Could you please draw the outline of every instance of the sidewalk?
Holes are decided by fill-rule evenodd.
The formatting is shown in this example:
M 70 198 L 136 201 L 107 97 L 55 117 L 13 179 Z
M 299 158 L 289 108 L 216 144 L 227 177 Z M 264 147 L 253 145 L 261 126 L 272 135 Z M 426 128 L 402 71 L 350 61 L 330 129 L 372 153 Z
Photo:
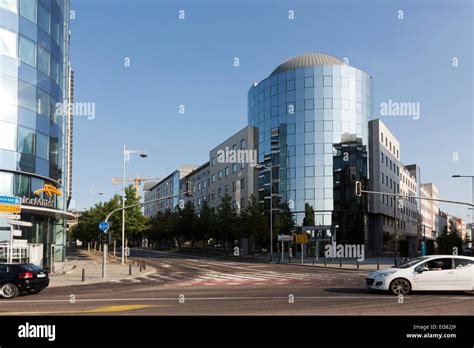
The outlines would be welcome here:
M 132 265 L 132 275 L 129 275 L 130 262 L 122 266 L 120 259 L 107 258 L 106 278 L 102 278 L 102 255 L 91 252 L 81 249 L 75 249 L 67 251 L 67 268 L 65 273 L 50 274 L 50 283 L 49 287 L 58 287 L 76 285 L 92 284 L 108 282 L 115 282 L 124 279 L 129 279 L 146 276 L 155 273 L 156 269 L 147 265 L 145 270 L 140 271 L 138 265 Z M 85 272 L 85 282 L 82 281 L 82 272 L 83 268 Z

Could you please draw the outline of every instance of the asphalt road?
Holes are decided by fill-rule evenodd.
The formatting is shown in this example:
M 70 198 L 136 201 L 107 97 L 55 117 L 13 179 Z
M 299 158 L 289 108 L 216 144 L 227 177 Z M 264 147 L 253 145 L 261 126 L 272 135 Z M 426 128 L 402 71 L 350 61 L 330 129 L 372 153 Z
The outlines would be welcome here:
M 0 299 L 0 315 L 89 315 L 93 314 L 120 315 L 472 315 L 474 311 L 474 295 L 470 293 L 443 292 L 439 293 L 412 293 L 404 297 L 402 303 L 393 295 L 367 290 L 364 286 L 365 271 L 332 269 L 281 264 L 256 263 L 188 256 L 152 251 L 132 250 L 132 257 L 145 258 L 147 263 L 157 269 L 156 273 L 145 277 L 102 284 L 49 288 L 37 295 L 21 296 L 11 300 Z

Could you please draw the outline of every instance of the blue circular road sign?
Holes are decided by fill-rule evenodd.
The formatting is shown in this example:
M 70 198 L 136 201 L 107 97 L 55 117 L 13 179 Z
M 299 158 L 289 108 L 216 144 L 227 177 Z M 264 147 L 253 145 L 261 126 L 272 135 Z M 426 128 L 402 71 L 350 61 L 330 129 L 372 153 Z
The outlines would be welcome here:
M 104 221 L 102 222 L 100 222 L 99 225 L 99 229 L 103 232 L 105 232 L 109 227 L 109 223 Z

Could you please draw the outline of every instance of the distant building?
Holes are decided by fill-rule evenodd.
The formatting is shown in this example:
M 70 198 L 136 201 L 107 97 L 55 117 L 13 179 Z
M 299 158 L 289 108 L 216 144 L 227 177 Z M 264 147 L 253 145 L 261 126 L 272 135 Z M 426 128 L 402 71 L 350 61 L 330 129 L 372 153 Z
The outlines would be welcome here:
M 388 194 L 399 194 L 405 197 L 397 201 L 392 195 L 368 195 L 369 227 L 369 237 L 368 252 L 375 257 L 395 250 L 395 226 L 401 249 L 406 248 L 409 255 L 415 255 L 418 247 L 417 234 L 417 220 L 418 216 L 416 196 L 417 190 L 416 178 L 403 165 L 400 160 L 400 144 L 398 140 L 380 119 L 369 121 L 369 191 L 384 192 Z
M 145 188 L 144 202 L 173 195 L 174 197 L 144 205 L 144 215 L 150 217 L 156 215 L 158 211 L 174 210 L 181 200 L 184 205 L 191 200 L 195 208 L 198 213 L 206 200 L 211 208 L 217 208 L 221 203 L 222 198 L 226 193 L 231 197 L 233 206 L 238 211 L 246 206 L 250 197 L 255 191 L 258 172 L 254 167 L 258 158 L 257 154 L 258 134 L 256 129 L 252 127 L 245 127 L 220 144 L 209 152 L 209 161 L 200 166 L 194 165 L 182 166 L 164 179 L 150 187 Z M 188 182 L 192 191 L 190 196 L 184 194 L 188 188 Z

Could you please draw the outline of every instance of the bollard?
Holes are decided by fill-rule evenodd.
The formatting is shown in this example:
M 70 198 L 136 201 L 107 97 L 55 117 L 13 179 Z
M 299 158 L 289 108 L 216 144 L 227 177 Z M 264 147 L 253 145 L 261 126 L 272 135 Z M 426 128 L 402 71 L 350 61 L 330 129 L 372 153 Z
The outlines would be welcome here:
M 338 260 L 340 261 L 339 263 L 340 269 L 342 266 L 342 259 Z
M 133 265 L 129 264 L 129 275 L 132 275 L 132 266 Z
M 381 269 L 380 268 L 379 261 L 377 258 L 377 270 Z
M 291 265 L 291 256 L 289 256 L 289 262 Z
M 313 267 L 315 264 L 315 257 L 313 255 Z
M 82 268 L 82 282 L 86 281 L 85 280 L 85 270 L 86 269 Z
M 143 262 L 143 269 L 146 270 L 146 263 L 144 259 Z
M 142 272 L 142 263 L 140 259 L 139 262 L 139 271 Z
M 327 260 L 325 256 L 324 261 L 324 266 L 327 266 Z
M 359 269 L 359 261 L 357 259 L 357 269 Z

